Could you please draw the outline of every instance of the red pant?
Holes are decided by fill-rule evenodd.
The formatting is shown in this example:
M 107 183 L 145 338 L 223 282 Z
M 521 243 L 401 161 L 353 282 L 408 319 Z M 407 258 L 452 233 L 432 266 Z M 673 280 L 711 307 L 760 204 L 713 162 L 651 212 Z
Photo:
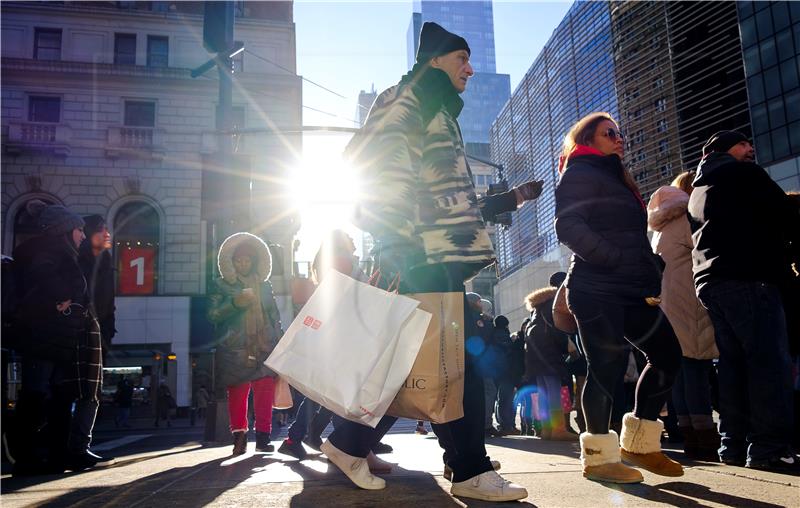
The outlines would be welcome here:
M 257 432 L 271 433 L 272 425 L 272 412 L 274 396 L 274 377 L 266 377 L 238 385 L 227 387 L 228 405 L 231 432 L 245 431 L 249 430 L 248 419 L 248 399 L 251 386 L 253 390 L 255 421 L 255 428 Z

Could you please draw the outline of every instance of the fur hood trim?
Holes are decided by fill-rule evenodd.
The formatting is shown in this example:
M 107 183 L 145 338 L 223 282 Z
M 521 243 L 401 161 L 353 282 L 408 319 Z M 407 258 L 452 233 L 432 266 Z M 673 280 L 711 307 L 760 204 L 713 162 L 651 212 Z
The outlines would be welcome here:
M 554 298 L 557 292 L 558 288 L 552 287 L 545 287 L 537 290 L 529 294 L 525 299 L 526 306 L 529 312 L 532 312 L 535 307 L 549 300 Z
M 647 208 L 648 216 L 648 226 L 650 230 L 657 231 L 663 230 L 665 226 L 674 220 L 686 215 L 689 199 L 689 195 L 677 187 L 665 186 L 658 189 L 651 198 Z
M 225 281 L 232 284 L 237 281 L 237 276 L 233 261 L 234 253 L 238 247 L 245 244 L 249 244 L 252 249 L 256 251 L 257 260 L 254 269 L 262 280 L 266 281 L 270 278 L 272 261 L 270 252 L 265 242 L 258 237 L 249 233 L 244 232 L 240 232 L 232 235 L 225 240 L 221 245 L 218 257 L 218 267 L 220 274 Z

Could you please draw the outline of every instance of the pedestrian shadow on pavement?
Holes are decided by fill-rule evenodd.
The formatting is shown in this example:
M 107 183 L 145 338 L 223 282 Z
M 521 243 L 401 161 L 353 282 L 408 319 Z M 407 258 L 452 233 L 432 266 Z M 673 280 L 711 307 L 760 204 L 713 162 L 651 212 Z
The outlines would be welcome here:
M 617 490 L 636 497 L 673 506 L 690 507 L 703 507 L 708 506 L 702 502 L 716 503 L 724 506 L 748 508 L 783 508 L 784 505 L 775 504 L 737 496 L 713 490 L 705 485 L 689 482 L 671 482 L 654 485 L 649 485 L 644 483 L 623 485 L 597 482 L 601 485 L 612 490 Z
M 303 490 L 292 498 L 289 507 L 294 508 L 316 508 L 320 506 L 379 506 L 383 508 L 417 506 L 427 508 L 471 507 L 476 508 L 485 508 L 497 506 L 514 506 L 536 508 L 533 504 L 525 502 L 509 505 L 509 503 L 492 503 L 460 498 L 457 500 L 449 494 L 449 482 L 442 486 L 432 474 L 425 472 L 405 469 L 395 465 L 392 473 L 377 475 L 386 480 L 387 485 L 385 489 L 376 491 L 363 490 L 356 487 L 332 464 L 322 456 L 315 456 L 303 461 L 293 461 L 283 463 L 304 479 Z M 322 472 L 316 468 L 316 464 L 327 464 L 327 472 Z
M 486 438 L 486 445 L 490 445 L 528 452 L 553 455 L 560 455 L 575 459 L 580 459 L 580 454 L 578 442 L 553 441 L 528 437 L 496 437 L 496 438 Z
M 39 507 L 52 508 L 62 508 L 74 506 L 95 506 L 132 508 L 146 506 L 171 506 L 184 502 L 180 505 L 186 505 L 186 496 L 191 496 L 190 506 L 203 506 L 210 503 L 229 487 L 221 488 L 185 488 L 178 492 L 170 492 L 168 487 L 189 481 L 203 471 L 219 465 L 225 460 L 216 459 L 186 467 L 175 467 L 152 475 L 139 478 L 124 484 L 111 486 L 96 485 L 87 487 L 78 487 L 56 497 L 34 504 Z M 184 499 L 170 498 L 177 495 Z

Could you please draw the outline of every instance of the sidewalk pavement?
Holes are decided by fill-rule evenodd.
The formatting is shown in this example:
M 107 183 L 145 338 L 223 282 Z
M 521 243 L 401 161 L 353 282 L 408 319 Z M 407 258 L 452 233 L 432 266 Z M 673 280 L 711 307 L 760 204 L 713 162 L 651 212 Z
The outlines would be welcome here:
M 235 458 L 229 456 L 230 446 L 207 446 L 191 441 L 169 449 L 125 456 L 117 449 L 118 465 L 111 468 L 58 476 L 33 478 L 2 478 L 2 505 L 6 508 L 44 505 L 53 506 L 188 507 L 206 506 L 279 507 L 458 507 L 510 506 L 451 498 L 448 492 L 450 485 L 442 476 L 441 452 L 433 435 L 425 437 L 408 433 L 388 435 L 385 440 L 394 447 L 395 452 L 381 457 L 399 465 L 393 473 L 385 475 L 388 487 L 381 491 L 363 491 L 353 487 L 343 474 L 321 457 L 313 456 L 301 462 L 279 454 L 256 454 L 251 441 L 248 454 Z M 685 462 L 686 474 L 679 478 L 660 477 L 644 472 L 645 484 L 622 486 L 597 483 L 582 479 L 577 444 L 544 441 L 528 437 L 490 438 L 488 447 L 491 458 L 501 460 L 503 477 L 528 487 L 530 497 L 521 506 L 550 507 L 580 507 L 679 506 L 702 507 L 737 506 L 756 508 L 800 506 L 800 478 L 709 463 Z M 682 455 L 676 451 L 673 456 L 680 459 Z

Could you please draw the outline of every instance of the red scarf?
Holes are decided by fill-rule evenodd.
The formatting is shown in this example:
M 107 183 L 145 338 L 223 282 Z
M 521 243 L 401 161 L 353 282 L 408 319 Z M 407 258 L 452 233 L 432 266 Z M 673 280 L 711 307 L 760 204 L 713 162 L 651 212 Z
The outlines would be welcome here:
M 559 165 L 558 170 L 559 174 L 562 174 L 566 167 L 566 163 L 570 157 L 588 155 L 607 156 L 595 148 L 584 145 L 577 144 L 570 153 L 568 157 L 561 155 L 559 159 Z M 638 189 L 634 186 L 629 185 L 628 182 L 623 179 L 624 184 L 628 187 L 640 203 L 641 207 L 646 211 L 646 205 Z

